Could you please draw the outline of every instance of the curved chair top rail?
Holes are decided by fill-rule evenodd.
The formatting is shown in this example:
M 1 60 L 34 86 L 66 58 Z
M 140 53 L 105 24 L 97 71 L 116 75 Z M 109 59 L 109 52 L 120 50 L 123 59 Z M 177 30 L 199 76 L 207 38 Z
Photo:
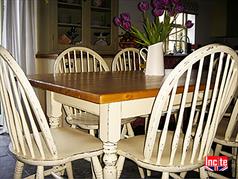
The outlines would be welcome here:
M 52 136 L 44 113 L 41 107 L 38 99 L 32 87 L 24 73 L 15 60 L 7 50 L 0 45 L 0 99 L 2 100 L 3 106 L 6 122 L 9 132 L 12 143 L 13 152 L 17 153 L 19 157 L 20 156 L 25 157 L 27 156 L 33 158 L 39 157 L 44 160 L 46 157 L 45 151 L 52 156 L 55 157 L 57 156 L 57 152 L 55 144 Z
M 105 71 L 109 71 L 109 67 L 101 56 L 93 50 L 86 47 L 70 47 L 62 52 L 57 58 L 54 65 L 54 73 L 67 73 L 84 72 L 88 72 Z
M 182 165 L 190 163 L 191 165 L 199 161 L 204 164 L 204 157 L 209 154 L 218 124 L 230 103 L 233 97 L 237 87 L 238 73 L 238 57 L 235 51 L 226 46 L 217 44 L 212 44 L 203 47 L 197 50 L 182 60 L 168 76 L 164 82 L 155 100 L 152 111 L 147 132 L 144 150 L 144 157 L 146 161 L 155 161 L 156 164 Z M 171 132 L 168 128 L 174 103 L 180 104 L 176 121 L 175 129 Z M 197 106 L 201 106 L 201 112 L 198 119 L 198 124 L 196 130 L 195 135 L 192 135 L 193 120 L 195 119 L 195 111 Z M 181 96 L 175 95 L 182 92 L 177 92 L 177 87 L 181 82 L 184 86 Z M 189 106 L 191 109 L 186 120 L 184 114 L 185 108 Z M 162 115 L 165 110 L 167 111 L 165 118 L 165 120 L 161 120 Z M 191 80 L 191 75 L 195 75 L 197 81 Z M 168 155 L 167 161 L 161 158 Z M 184 121 L 188 124 L 184 126 Z
M 118 52 L 115 56 L 112 63 L 112 71 L 131 71 L 142 70 L 142 68 L 141 64 L 144 62 L 140 55 L 140 53 L 139 49 L 133 48 L 125 48 Z

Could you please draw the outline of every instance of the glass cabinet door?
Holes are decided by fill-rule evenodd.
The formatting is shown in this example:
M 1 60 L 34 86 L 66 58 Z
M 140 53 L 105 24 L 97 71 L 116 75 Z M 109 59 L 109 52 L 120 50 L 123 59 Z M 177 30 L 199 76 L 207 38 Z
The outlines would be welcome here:
M 109 46 L 111 42 L 111 1 L 107 0 L 92 0 L 91 3 L 91 45 L 100 46 Z
M 58 0 L 57 2 L 58 16 L 57 22 L 58 40 L 58 44 L 61 45 L 74 45 L 82 43 L 82 0 Z

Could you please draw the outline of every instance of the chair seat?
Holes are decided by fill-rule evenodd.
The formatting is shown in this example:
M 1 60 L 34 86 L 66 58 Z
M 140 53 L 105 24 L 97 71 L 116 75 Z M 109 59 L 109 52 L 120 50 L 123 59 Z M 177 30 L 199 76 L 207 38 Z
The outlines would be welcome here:
M 22 153 L 20 154 L 16 152 L 10 145 L 10 148 L 11 152 L 15 154 L 19 161 L 26 162 L 29 164 L 35 165 L 39 165 L 44 162 L 44 166 L 46 162 L 49 165 L 54 165 L 54 163 L 58 165 L 59 165 L 59 161 L 63 163 L 77 159 L 94 156 L 100 155 L 102 152 L 102 142 L 97 138 L 93 137 L 93 136 L 79 130 L 71 128 L 53 128 L 55 129 L 50 129 L 58 152 L 57 158 L 55 158 L 51 155 L 49 150 L 46 146 L 42 139 L 42 143 L 45 154 L 45 159 L 41 158 L 39 153 L 35 153 L 35 159 L 33 160 L 28 149 L 25 156 L 24 157 Z M 36 145 L 32 147 L 34 148 L 38 147 Z M 43 138 L 43 136 L 40 137 Z M 67 141 L 64 140 L 67 139 Z M 39 150 L 34 150 L 37 151 Z
M 230 147 L 234 146 L 232 147 L 238 147 L 238 142 L 236 141 L 235 141 L 237 133 L 238 133 L 238 122 L 236 122 L 236 124 L 234 128 L 233 132 L 230 138 L 226 140 L 225 137 L 225 135 L 227 128 L 230 119 L 228 118 L 223 118 L 220 122 L 218 126 L 218 127 L 215 138 L 214 137 L 214 141 L 223 145 L 232 146 Z
M 72 125 L 76 125 L 84 129 L 90 130 L 94 129 L 98 129 L 99 127 L 99 116 L 89 113 L 83 112 L 79 112 L 81 113 L 75 113 L 77 114 L 70 115 L 67 117 L 67 121 Z M 131 122 L 135 120 L 137 118 L 124 118 L 126 119 L 122 119 L 121 124 L 123 125 Z
M 204 165 L 204 161 L 203 159 L 199 161 L 197 159 L 197 155 L 195 158 L 194 164 L 189 161 L 190 160 L 185 160 L 184 166 L 180 164 L 182 153 L 183 142 L 180 142 L 179 145 L 178 149 L 175 156 L 174 164 L 170 165 L 169 162 L 172 142 L 172 138 L 174 134 L 174 132 L 173 131 L 169 131 L 167 137 L 163 156 L 162 156 L 160 165 L 156 164 L 157 156 L 157 152 L 156 154 L 157 149 L 154 148 L 152 156 L 150 161 L 145 161 L 143 153 L 145 139 L 145 135 L 141 135 L 121 140 L 118 143 L 118 154 L 130 159 L 137 163 L 139 165 L 143 167 L 144 166 L 149 169 L 158 171 L 179 172 L 185 171 L 189 168 L 191 169 L 195 169 L 199 167 Z M 191 145 L 188 149 L 187 154 L 188 158 L 190 158 L 192 150 L 192 149 Z M 161 133 L 162 132 L 158 132 L 155 143 L 158 143 Z M 185 134 L 181 134 L 180 137 L 180 141 L 181 141 Z

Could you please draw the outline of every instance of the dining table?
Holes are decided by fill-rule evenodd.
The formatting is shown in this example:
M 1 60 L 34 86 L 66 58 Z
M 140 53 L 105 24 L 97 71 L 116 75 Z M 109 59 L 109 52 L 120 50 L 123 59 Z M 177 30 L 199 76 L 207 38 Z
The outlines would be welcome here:
M 103 143 L 103 150 L 104 152 L 103 161 L 105 165 L 103 169 L 103 175 L 105 179 L 110 179 L 117 178 L 116 166 L 117 158 L 117 143 L 120 139 L 121 129 L 121 119 L 145 115 L 150 115 L 155 98 L 158 93 L 161 86 L 171 70 L 165 70 L 165 76 L 148 76 L 142 71 L 101 72 L 85 72 L 77 73 L 55 74 L 37 74 L 28 76 L 29 81 L 33 87 L 46 90 L 47 104 L 47 114 L 49 118 L 49 123 L 52 128 L 59 126 L 62 114 L 62 105 L 68 105 L 99 116 L 99 137 Z M 183 91 L 184 87 L 183 83 L 178 84 L 178 93 Z M 194 86 L 189 86 L 190 91 L 194 90 Z

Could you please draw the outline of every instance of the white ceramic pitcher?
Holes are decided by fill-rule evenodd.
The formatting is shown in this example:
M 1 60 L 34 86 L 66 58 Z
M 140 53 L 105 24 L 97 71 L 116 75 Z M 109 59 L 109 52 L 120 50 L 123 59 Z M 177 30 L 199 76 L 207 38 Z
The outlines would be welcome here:
M 140 54 L 142 58 L 146 63 L 146 67 L 145 72 L 146 75 L 163 76 L 164 76 L 165 71 L 164 66 L 164 61 L 163 46 L 163 42 L 158 42 L 158 43 L 148 46 L 148 50 L 147 48 L 143 48 L 140 50 Z M 144 54 L 143 56 L 145 50 L 147 53 L 147 59 L 145 59 Z

